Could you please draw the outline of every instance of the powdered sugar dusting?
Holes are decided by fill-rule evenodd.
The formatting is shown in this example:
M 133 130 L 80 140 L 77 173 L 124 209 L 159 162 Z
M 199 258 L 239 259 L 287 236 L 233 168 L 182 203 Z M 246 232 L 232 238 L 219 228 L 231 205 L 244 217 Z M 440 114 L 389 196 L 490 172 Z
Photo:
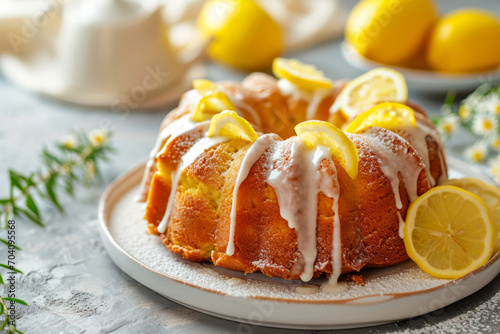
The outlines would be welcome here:
M 134 258 L 146 266 L 175 279 L 204 288 L 235 296 L 254 296 L 301 300 L 341 300 L 373 295 L 410 292 L 432 288 L 444 284 L 447 280 L 434 278 L 424 273 L 413 262 L 408 261 L 396 266 L 380 269 L 364 270 L 365 286 L 358 286 L 351 282 L 347 283 L 348 289 L 340 293 L 333 295 L 321 290 L 314 294 L 304 295 L 296 292 L 296 288 L 302 283 L 298 281 L 289 281 L 275 278 L 271 278 L 259 273 L 246 274 L 217 267 L 212 264 L 190 262 L 171 252 L 164 246 L 160 238 L 146 232 L 146 225 L 142 218 L 143 213 L 139 203 L 132 201 L 139 188 L 135 187 L 121 197 L 114 207 L 109 218 L 109 229 L 115 240 L 120 246 Z M 233 286 L 228 286 L 227 281 L 231 277 L 236 277 L 244 280 L 245 284 Z M 319 286 L 327 280 L 326 278 L 313 279 L 308 283 Z

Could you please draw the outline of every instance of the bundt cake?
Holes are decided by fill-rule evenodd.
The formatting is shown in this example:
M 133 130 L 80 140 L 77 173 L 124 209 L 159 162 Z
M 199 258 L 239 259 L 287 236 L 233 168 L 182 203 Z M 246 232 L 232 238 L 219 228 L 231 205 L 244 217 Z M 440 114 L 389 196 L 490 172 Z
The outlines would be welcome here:
M 161 236 L 165 245 L 172 251 L 191 261 L 210 261 L 218 266 L 247 273 L 259 271 L 269 276 L 307 281 L 324 273 L 334 283 L 342 273 L 358 271 L 364 267 L 383 267 L 401 262 L 408 259 L 400 232 L 409 204 L 447 175 L 442 143 L 437 131 L 419 106 L 407 102 L 415 111 L 417 126 L 392 131 L 374 126 L 361 133 L 347 135 L 357 150 L 359 158 L 357 175 L 353 180 L 337 160 L 321 147 L 311 151 L 294 132 L 294 125 L 309 119 L 332 121 L 331 107 L 345 83 L 336 84 L 330 89 L 318 89 L 313 93 L 304 91 L 284 79 L 278 80 L 264 73 L 252 73 L 242 83 L 230 82 L 211 83 L 209 95 L 200 88 L 186 92 L 178 105 L 163 121 L 158 139 L 146 167 L 139 199 L 147 203 L 145 216 L 150 232 Z M 211 115 L 224 109 L 233 109 L 260 131 L 256 141 L 207 136 Z M 200 106 L 209 111 L 208 116 L 196 115 Z

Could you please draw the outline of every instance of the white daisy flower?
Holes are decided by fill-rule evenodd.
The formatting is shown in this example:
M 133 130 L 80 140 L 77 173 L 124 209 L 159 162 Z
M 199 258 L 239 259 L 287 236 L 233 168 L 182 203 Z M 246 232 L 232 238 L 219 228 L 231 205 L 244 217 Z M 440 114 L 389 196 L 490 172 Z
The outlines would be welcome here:
M 76 148 L 77 144 L 77 143 L 76 139 L 72 136 L 66 136 L 62 141 L 63 146 L 68 149 L 71 149 Z
M 87 179 L 91 179 L 95 174 L 96 173 L 96 169 L 95 165 L 93 161 L 88 161 L 86 165 L 86 173 Z
M 487 147 L 483 142 L 479 142 L 469 147 L 465 150 L 465 154 L 467 158 L 476 163 L 478 163 L 484 161 L 486 157 L 488 152 Z
M 500 155 L 498 155 L 493 159 L 491 159 L 488 163 L 489 168 L 490 166 L 490 171 L 492 175 L 499 176 L 500 178 Z
M 104 144 L 107 140 L 108 139 L 106 133 L 100 130 L 96 129 L 91 132 L 89 136 L 89 139 L 94 146 L 99 146 Z
M 499 109 L 497 114 L 497 107 L 499 106 L 500 102 L 499 97 L 495 94 L 491 94 L 491 93 L 479 100 L 477 104 L 476 109 L 479 113 L 483 114 L 487 114 L 500 115 L 500 111 Z
M 460 117 L 462 120 L 466 120 L 470 118 L 471 116 L 471 108 L 469 105 L 464 103 L 464 104 L 461 105 L 459 109 L 459 113 Z
M 497 133 L 498 126 L 498 122 L 495 116 L 490 113 L 485 113 L 483 114 L 479 114 L 475 116 L 473 121 L 472 128 L 473 132 L 478 135 L 483 136 L 488 135 L 492 135 Z
M 498 184 L 500 184 L 500 174 L 498 175 L 493 175 L 493 177 L 492 177 L 494 181 Z
M 455 132 L 458 127 L 460 123 L 460 119 L 454 114 L 448 114 L 440 120 L 438 124 L 438 128 L 442 133 L 446 135 L 450 135 Z
M 494 136 L 490 143 L 490 147 L 495 150 L 499 150 L 500 152 L 500 138 L 499 136 L 495 136 L 495 138 Z

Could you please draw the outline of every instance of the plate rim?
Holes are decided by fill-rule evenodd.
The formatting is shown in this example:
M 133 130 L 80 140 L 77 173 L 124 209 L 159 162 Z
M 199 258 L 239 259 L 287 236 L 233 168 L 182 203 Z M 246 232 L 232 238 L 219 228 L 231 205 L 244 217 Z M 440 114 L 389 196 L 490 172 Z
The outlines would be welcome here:
M 147 160 L 142 160 L 127 170 L 119 176 L 107 186 L 100 199 L 98 209 L 98 213 L 99 227 L 101 231 L 101 236 L 106 238 L 118 251 L 143 268 L 157 275 L 183 285 L 191 287 L 195 289 L 222 296 L 245 300 L 260 300 L 284 303 L 295 304 L 334 305 L 350 304 L 363 299 L 369 299 L 362 304 L 374 305 L 410 296 L 424 295 L 459 283 L 473 277 L 497 262 L 500 257 L 500 252 L 497 252 L 488 262 L 462 277 L 431 288 L 409 292 L 375 294 L 364 296 L 345 299 L 319 300 L 298 300 L 294 299 L 260 296 L 237 296 L 192 284 L 167 275 L 145 265 L 135 258 L 119 245 L 113 237 L 108 227 L 106 216 L 107 204 L 114 193 L 123 183 L 129 181 L 128 179 L 137 175 L 141 175 Z M 461 160 L 448 156 L 447 159 L 448 164 L 453 166 L 456 162 L 460 168 L 463 168 Z M 385 297 L 392 297 L 382 300 L 375 300 L 382 295 Z M 478 171 L 485 180 L 484 173 Z M 498 277 L 498 272 L 493 278 Z M 487 285 L 491 280 L 483 286 Z M 110 205 L 111 209 L 114 206 Z M 467 296 L 463 296 L 461 299 Z

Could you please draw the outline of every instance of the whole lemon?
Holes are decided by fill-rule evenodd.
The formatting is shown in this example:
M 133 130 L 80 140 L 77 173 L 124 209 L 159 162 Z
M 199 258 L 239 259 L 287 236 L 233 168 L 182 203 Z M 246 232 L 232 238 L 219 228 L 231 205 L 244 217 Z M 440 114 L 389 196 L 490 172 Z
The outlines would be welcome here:
M 426 39 L 437 19 L 437 13 L 436 8 L 432 0 L 361 0 L 354 8 L 349 15 L 346 25 L 346 40 L 362 55 L 373 60 L 392 65 L 403 65 L 423 50 Z
M 204 5 L 198 19 L 198 29 L 207 37 L 213 39 L 208 48 L 209 55 L 215 59 L 238 68 L 249 71 L 262 69 L 270 67 L 273 59 L 281 54 L 283 46 L 281 27 L 253 0 L 209 0 Z
M 458 10 L 450 13 L 444 16 L 439 20 L 432 33 L 427 50 L 427 61 L 431 68 L 439 71 L 448 72 L 472 72 L 490 69 L 500 65 L 500 22 L 498 17 L 486 11 L 468 8 Z

